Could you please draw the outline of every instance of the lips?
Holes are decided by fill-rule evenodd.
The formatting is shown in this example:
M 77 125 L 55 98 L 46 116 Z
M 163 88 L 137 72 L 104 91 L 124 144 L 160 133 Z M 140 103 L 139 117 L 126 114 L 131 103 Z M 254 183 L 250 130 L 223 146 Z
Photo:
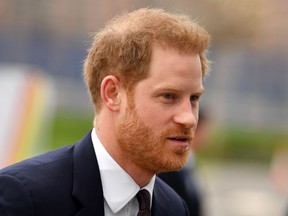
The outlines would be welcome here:
M 174 153 L 175 152 L 177 153 L 175 154 L 181 155 L 186 152 L 189 151 L 191 144 L 191 137 L 187 136 L 170 136 L 168 139 L 169 144 L 170 142 L 170 147 L 172 147 Z
M 167 138 L 170 140 L 182 142 L 186 142 L 191 140 L 193 139 L 189 136 L 172 136 L 171 138 L 171 136 Z

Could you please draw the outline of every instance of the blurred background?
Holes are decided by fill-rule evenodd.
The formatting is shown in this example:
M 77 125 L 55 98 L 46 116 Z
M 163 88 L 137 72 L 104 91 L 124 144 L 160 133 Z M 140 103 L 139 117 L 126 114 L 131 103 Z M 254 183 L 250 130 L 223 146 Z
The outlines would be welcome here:
M 196 150 L 196 167 L 201 188 L 204 198 L 204 213 L 208 216 L 281 216 L 288 211 L 288 58 L 288 24 L 288 0 L 241 0 L 237 1 L 219 0 L 182 0 L 176 1 L 154 0 L 84 0 L 80 1 L 60 0 L 0 0 L 0 167 L 60 146 L 74 143 L 79 139 L 92 127 L 93 109 L 82 79 L 82 64 L 91 41 L 91 35 L 105 25 L 108 20 L 122 12 L 144 7 L 158 7 L 170 11 L 188 14 L 210 32 L 212 39 L 209 56 L 212 62 L 212 71 L 204 83 L 206 91 L 201 102 L 209 126 L 204 133 L 206 137 Z

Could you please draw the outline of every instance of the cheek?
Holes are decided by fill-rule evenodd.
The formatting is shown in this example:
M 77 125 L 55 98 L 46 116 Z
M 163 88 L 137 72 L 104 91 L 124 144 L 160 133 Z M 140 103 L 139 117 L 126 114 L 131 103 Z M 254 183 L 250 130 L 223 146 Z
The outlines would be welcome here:
M 148 125 L 153 128 L 157 127 L 157 125 L 161 126 L 163 124 L 167 124 L 169 118 L 167 114 L 169 113 L 165 112 L 158 107 L 156 106 L 144 104 L 141 108 L 139 108 L 137 112 L 143 121 Z

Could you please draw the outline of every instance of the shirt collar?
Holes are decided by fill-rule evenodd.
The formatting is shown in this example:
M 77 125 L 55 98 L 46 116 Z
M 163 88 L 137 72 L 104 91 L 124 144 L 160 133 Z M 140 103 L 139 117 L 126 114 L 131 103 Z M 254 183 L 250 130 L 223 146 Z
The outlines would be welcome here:
M 97 136 L 94 128 L 91 133 L 92 141 L 99 167 L 102 184 L 104 197 L 107 203 L 113 212 L 116 213 L 124 207 L 130 200 L 134 198 L 137 193 L 141 188 L 138 185 L 120 166 L 109 154 L 104 147 Z M 151 206 L 152 204 L 153 190 L 156 176 L 154 175 L 150 182 L 146 186 L 141 189 L 147 189 L 151 196 Z

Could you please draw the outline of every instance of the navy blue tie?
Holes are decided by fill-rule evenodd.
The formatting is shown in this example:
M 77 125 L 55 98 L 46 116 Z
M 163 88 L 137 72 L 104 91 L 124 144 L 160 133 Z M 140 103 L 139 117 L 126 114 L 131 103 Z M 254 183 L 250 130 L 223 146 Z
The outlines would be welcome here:
M 138 192 L 136 196 L 139 203 L 139 211 L 137 215 L 138 216 L 151 216 L 150 205 L 150 194 L 147 190 L 143 189 Z

